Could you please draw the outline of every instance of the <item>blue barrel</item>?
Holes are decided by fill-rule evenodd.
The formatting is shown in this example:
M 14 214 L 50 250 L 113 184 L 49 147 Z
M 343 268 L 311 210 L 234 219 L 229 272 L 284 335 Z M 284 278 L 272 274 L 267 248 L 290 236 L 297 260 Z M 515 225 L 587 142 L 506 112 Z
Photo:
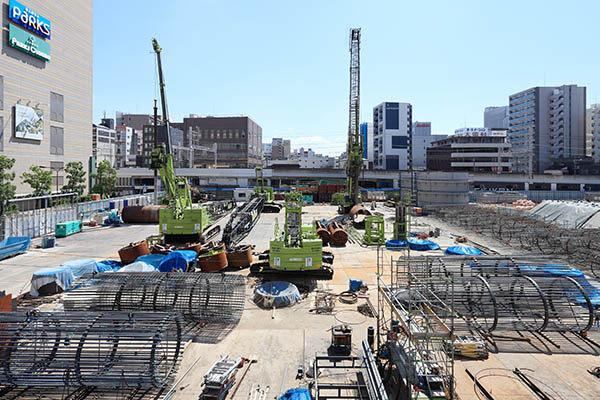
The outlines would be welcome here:
M 112 210 L 115 208 L 115 203 L 116 202 L 112 201 L 110 202 L 109 203 L 109 209 Z
M 124 199 L 123 202 L 124 207 L 127 207 L 128 205 L 128 200 L 126 199 Z

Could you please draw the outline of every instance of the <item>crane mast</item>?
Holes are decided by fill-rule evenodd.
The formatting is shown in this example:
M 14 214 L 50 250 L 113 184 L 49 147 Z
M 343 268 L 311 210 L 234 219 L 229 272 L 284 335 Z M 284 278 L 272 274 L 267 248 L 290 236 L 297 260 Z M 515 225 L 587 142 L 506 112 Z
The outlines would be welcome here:
M 360 203 L 359 198 L 359 193 L 358 182 L 362 166 L 363 150 L 362 136 L 360 134 L 359 127 L 360 83 L 360 28 L 353 28 L 350 32 L 350 44 L 349 48 L 350 54 L 350 80 L 349 103 L 349 122 L 347 152 L 347 163 L 346 167 L 347 183 L 346 191 L 350 207 Z

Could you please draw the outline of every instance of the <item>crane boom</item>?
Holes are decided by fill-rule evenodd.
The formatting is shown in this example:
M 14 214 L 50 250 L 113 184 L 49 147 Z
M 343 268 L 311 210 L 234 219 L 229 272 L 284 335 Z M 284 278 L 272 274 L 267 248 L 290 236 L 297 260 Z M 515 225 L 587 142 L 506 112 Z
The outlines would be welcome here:
M 161 60 L 161 48 L 156 39 L 152 38 L 152 43 L 157 59 L 162 110 L 163 116 L 163 122 L 165 129 L 166 144 L 157 145 L 152 151 L 152 168 L 159 171 L 164 184 L 169 202 L 169 209 L 173 212 L 173 219 L 180 220 L 184 218 L 184 210 L 192 207 L 191 191 L 187 179 L 183 177 L 177 177 L 175 174 L 172 155 L 170 151 L 171 147 L 170 128 L 167 105 L 165 90 L 165 86 Z
M 346 173 L 347 177 L 347 193 L 350 207 L 360 203 L 358 182 L 362 166 L 363 148 L 362 137 L 359 132 L 360 80 L 360 28 L 353 28 L 350 32 L 350 44 L 349 48 L 350 54 L 350 80 L 349 103 L 349 126 L 348 133 Z

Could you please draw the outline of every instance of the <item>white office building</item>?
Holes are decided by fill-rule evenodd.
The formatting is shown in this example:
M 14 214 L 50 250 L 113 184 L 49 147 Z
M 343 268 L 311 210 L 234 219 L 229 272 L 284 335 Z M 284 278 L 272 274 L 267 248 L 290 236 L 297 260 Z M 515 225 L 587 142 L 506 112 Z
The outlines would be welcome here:
M 137 140 L 134 141 L 134 132 L 133 128 L 125 126 L 117 126 L 115 130 L 116 130 L 117 141 L 116 142 L 116 167 L 121 168 L 131 164 L 132 160 L 131 156 L 135 157 L 137 148 Z
M 408 170 L 410 167 L 410 148 L 412 132 L 412 107 L 410 103 L 390 102 L 384 102 L 373 108 L 373 145 L 374 149 L 373 156 L 375 169 L 395 170 Z
M 588 153 L 587 155 L 591 156 L 595 162 L 600 162 L 600 104 L 592 104 L 590 108 L 587 111 L 586 117 L 589 121 L 588 128 L 586 134 L 586 149 L 589 145 Z
M 101 162 L 107 160 L 113 168 L 115 167 L 116 153 L 116 131 L 105 126 L 93 124 L 92 143 L 92 154 L 96 161 L 96 165 Z
M 431 135 L 431 122 L 421 122 L 417 121 L 413 123 L 412 135 L 410 145 L 410 156 L 412 169 L 421 170 L 426 168 L 426 162 L 427 148 L 429 148 L 434 141 L 437 141 L 448 137 L 448 135 Z

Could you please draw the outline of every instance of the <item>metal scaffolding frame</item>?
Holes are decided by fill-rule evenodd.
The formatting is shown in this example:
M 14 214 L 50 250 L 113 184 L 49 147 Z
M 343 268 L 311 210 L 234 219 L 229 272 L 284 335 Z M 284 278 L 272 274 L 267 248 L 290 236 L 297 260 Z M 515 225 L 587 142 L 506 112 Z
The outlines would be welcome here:
M 133 272 L 131 273 L 103 273 L 85 276 L 69 291 L 64 296 L 64 308 L 68 311 L 138 311 L 179 313 L 187 320 L 207 323 L 238 323 L 244 310 L 246 286 L 244 277 L 240 274 L 161 272 Z
M 378 311 L 377 318 L 378 330 L 377 341 L 379 358 L 388 371 L 395 369 L 399 376 L 401 387 L 398 399 L 454 399 L 454 315 L 451 304 L 447 305 L 437 301 L 431 303 L 430 298 L 435 298 L 435 293 L 431 293 L 426 278 L 411 273 L 410 250 L 405 250 L 400 262 L 391 258 L 389 264 L 384 262 L 380 248 L 378 250 L 377 261 L 378 289 Z M 451 273 L 446 279 L 449 286 L 454 287 Z
M 16 387 L 75 387 L 79 386 L 105 388 L 160 388 L 170 385 L 179 366 L 182 354 L 181 325 L 179 317 L 164 313 L 125 313 L 121 312 L 99 313 L 88 312 L 44 313 L 31 312 L 25 313 L 16 312 L 12 313 L 0 313 L 0 344 L 0 385 L 4 385 L 6 390 Z

